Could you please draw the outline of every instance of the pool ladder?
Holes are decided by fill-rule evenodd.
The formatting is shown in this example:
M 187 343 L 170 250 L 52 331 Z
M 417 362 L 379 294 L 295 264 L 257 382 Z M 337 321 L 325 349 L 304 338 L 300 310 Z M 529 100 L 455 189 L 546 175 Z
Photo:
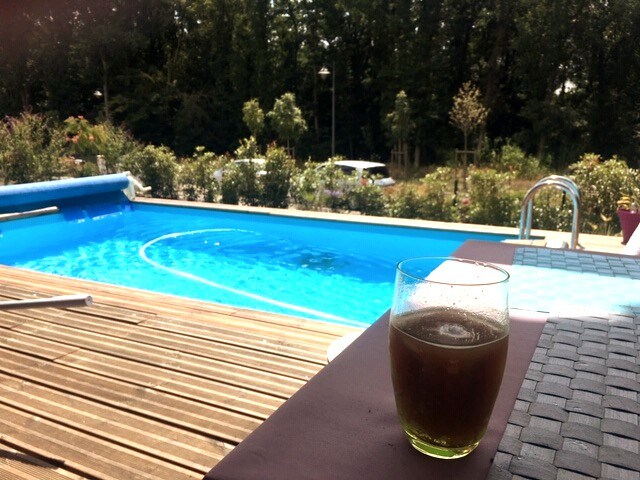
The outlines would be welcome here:
M 551 187 L 559 189 L 565 192 L 570 198 L 573 204 L 573 214 L 570 249 L 577 249 L 580 225 L 580 195 L 578 187 L 574 181 L 567 177 L 556 175 L 551 175 L 540 180 L 528 191 L 523 200 L 519 228 L 519 239 L 531 239 L 531 232 L 533 209 L 533 201 L 537 192 L 546 187 Z

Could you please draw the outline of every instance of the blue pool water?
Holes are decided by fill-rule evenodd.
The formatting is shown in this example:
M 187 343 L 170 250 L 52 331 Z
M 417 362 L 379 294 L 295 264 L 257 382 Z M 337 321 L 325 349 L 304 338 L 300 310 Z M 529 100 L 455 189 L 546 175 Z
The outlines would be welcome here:
M 62 213 L 0 223 L 0 263 L 60 275 L 139 288 L 237 306 L 353 325 L 369 325 L 390 307 L 396 263 L 407 257 L 427 255 L 441 256 L 450 254 L 468 239 L 501 241 L 505 236 L 288 217 L 277 215 L 246 213 L 132 203 L 124 205 L 94 206 L 87 209 L 66 209 Z

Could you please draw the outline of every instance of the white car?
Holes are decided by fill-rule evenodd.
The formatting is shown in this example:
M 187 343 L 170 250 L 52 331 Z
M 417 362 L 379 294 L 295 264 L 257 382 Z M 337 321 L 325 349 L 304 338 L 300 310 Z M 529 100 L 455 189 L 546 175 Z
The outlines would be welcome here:
M 251 159 L 237 159 L 230 163 L 237 165 L 246 164 L 250 164 L 255 168 L 257 176 L 262 176 L 266 174 L 265 168 L 266 160 L 263 158 L 253 158 Z M 228 167 L 226 166 L 216 170 L 213 175 L 215 180 L 218 182 L 221 182 L 224 175 L 225 171 Z
M 356 175 L 356 180 L 359 182 L 363 177 L 366 178 L 373 179 L 373 184 L 378 186 L 385 187 L 394 185 L 397 182 L 390 176 L 389 171 L 386 165 L 382 163 L 358 160 L 340 160 L 335 162 L 335 165 L 339 167 L 346 175 Z

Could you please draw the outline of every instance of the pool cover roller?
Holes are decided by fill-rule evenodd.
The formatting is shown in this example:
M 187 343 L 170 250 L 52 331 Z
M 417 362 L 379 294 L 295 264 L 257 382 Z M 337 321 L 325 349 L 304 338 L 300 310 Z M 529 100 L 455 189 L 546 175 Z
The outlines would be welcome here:
M 55 206 L 62 207 L 73 205 L 81 205 L 89 203 L 101 203 L 127 200 L 124 191 L 130 184 L 130 177 L 124 173 L 57 180 L 23 184 L 9 185 L 0 187 L 0 213 L 22 212 Z

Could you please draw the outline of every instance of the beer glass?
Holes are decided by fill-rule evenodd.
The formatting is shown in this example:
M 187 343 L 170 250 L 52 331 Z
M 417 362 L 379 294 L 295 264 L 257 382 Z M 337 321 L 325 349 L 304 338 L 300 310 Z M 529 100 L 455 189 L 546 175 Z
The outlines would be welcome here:
M 439 458 L 450 459 L 463 457 L 476 448 L 485 433 L 501 383 L 507 354 L 509 327 L 508 304 L 508 272 L 496 266 L 478 261 L 450 258 L 422 257 L 402 261 L 397 266 L 394 296 L 390 319 L 389 344 L 392 378 L 397 409 L 401 424 L 412 446 L 422 453 Z

